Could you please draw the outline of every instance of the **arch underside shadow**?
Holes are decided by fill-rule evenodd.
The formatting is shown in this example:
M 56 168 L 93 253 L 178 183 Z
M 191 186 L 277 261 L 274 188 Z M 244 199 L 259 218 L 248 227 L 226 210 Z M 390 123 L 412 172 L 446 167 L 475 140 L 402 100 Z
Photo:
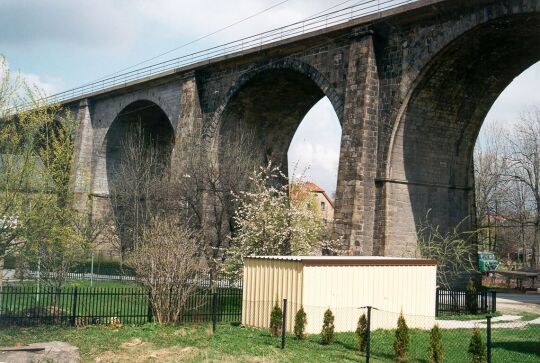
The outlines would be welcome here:
M 327 95 L 313 79 L 296 70 L 284 68 L 286 69 L 269 69 L 258 73 L 242 84 L 229 99 L 221 114 L 219 132 L 221 136 L 230 137 L 231 133 L 245 133 L 253 136 L 255 140 L 256 153 L 263 163 L 271 160 L 274 164 L 279 165 L 282 171 L 287 175 L 287 152 L 296 130 L 310 109 L 320 100 Z
M 164 165 L 168 164 L 174 141 L 174 131 L 168 118 L 164 111 L 157 105 L 151 101 L 141 100 L 132 103 L 123 109 L 114 120 L 105 138 L 105 147 L 108 183 L 110 188 L 110 182 L 114 180 L 118 173 L 122 160 L 125 160 L 124 149 L 126 143 L 137 140 L 141 141 L 145 148 L 154 148 L 162 160 Z
M 385 251 L 389 256 L 399 253 L 412 254 L 415 247 L 416 227 L 430 211 L 430 221 L 446 232 L 468 217 L 470 222 L 464 224 L 465 228 L 474 226 L 474 187 L 472 159 L 475 142 L 483 122 L 493 103 L 514 78 L 540 59 L 540 14 L 528 14 L 500 18 L 479 26 L 467 32 L 451 43 L 436 56 L 424 70 L 401 117 L 392 148 L 390 159 L 388 194 Z
M 123 258 L 125 253 L 135 246 L 142 231 L 140 226 L 145 225 L 158 209 L 158 199 L 152 188 L 159 185 L 158 178 L 168 171 L 174 140 L 174 131 L 170 122 L 164 111 L 152 101 L 140 100 L 132 103 L 123 109 L 114 120 L 105 138 L 104 148 L 106 155 L 106 174 L 109 198 L 117 235 L 120 241 L 120 253 Z

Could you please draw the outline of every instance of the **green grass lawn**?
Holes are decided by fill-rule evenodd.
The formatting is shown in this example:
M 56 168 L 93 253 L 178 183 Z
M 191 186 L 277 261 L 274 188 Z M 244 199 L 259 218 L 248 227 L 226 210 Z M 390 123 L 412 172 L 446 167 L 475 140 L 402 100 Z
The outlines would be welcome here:
M 339 334 L 330 346 L 322 346 L 318 335 L 309 336 L 305 341 L 299 341 L 291 336 L 287 336 L 286 348 L 283 352 L 279 347 L 280 339 L 271 336 L 267 330 L 231 326 L 226 324 L 219 325 L 216 335 L 211 335 L 208 325 L 160 326 L 152 323 L 140 326 L 125 326 L 119 329 L 103 326 L 93 326 L 82 328 L 39 327 L 30 329 L 12 328 L 0 330 L 0 345 L 7 346 L 34 342 L 58 340 L 67 342 L 80 348 L 83 362 L 98 361 L 136 362 L 148 361 L 171 362 L 175 361 L 198 362 L 208 361 L 233 362 L 354 362 L 365 360 L 354 351 L 354 334 L 345 333 Z M 493 362 L 537 363 L 540 359 L 540 348 L 538 341 L 540 334 L 540 326 L 535 326 L 522 329 L 502 330 L 493 330 Z M 461 329 L 442 332 L 445 349 L 445 362 L 468 363 L 467 349 L 471 331 Z M 380 331 L 372 332 L 372 362 L 391 362 L 394 331 Z M 427 362 L 426 352 L 429 333 L 425 331 L 412 330 L 409 362 Z

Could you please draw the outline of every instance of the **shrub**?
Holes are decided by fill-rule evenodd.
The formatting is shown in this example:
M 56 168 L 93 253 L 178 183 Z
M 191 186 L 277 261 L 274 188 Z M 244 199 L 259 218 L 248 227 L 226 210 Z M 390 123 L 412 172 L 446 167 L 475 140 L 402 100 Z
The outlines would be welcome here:
M 331 310 L 327 309 L 324 315 L 324 318 L 323 325 L 321 333 L 322 339 L 322 344 L 327 345 L 331 343 L 333 341 L 334 337 L 334 328 L 335 330 L 334 322 L 335 318 Z
M 185 228 L 176 217 L 166 216 L 162 218 L 153 218 L 150 223 L 143 228 L 143 234 L 138 246 L 130 253 L 126 263 L 136 271 L 137 281 L 148 290 L 150 306 L 155 321 L 161 324 L 174 323 L 180 321 L 186 308 L 187 302 L 199 287 L 197 283 L 207 272 L 200 262 L 201 251 L 202 245 L 197 234 Z
M 397 324 L 397 329 L 395 333 L 394 350 L 394 356 L 396 361 L 401 362 L 405 362 L 407 353 L 408 352 L 410 339 L 408 326 L 407 325 L 403 313 L 400 313 Z
M 282 326 L 283 312 L 280 306 L 279 305 L 279 300 L 278 302 L 277 298 L 274 306 L 271 312 L 270 319 L 270 330 L 273 336 L 280 336 L 281 334 Z
M 428 361 L 431 363 L 443 363 L 443 354 L 442 335 L 439 327 L 436 323 L 430 331 L 430 336 L 428 352 Z
M 486 362 L 487 357 L 486 346 L 483 340 L 479 329 L 475 328 L 471 337 L 469 345 L 468 352 L 470 359 L 472 363 L 482 363 Z
M 17 265 L 17 256 L 13 255 L 6 255 L 4 258 L 4 269 L 16 269 Z
M 301 307 L 297 312 L 295 316 L 294 334 L 299 340 L 303 340 L 305 337 L 305 327 L 307 323 L 307 316 L 303 308 L 303 306 L 301 306 Z
M 359 352 L 366 352 L 368 340 L 367 322 L 366 315 L 362 314 L 358 321 L 356 332 L 356 347 Z
M 478 310 L 477 290 L 475 284 L 472 279 L 469 279 L 466 289 L 466 306 L 469 313 L 473 314 L 477 314 Z

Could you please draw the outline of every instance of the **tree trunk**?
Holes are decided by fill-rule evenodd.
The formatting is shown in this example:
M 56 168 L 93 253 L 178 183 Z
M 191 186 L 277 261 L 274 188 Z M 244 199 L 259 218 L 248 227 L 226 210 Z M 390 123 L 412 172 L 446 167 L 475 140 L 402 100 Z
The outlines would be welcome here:
M 540 214 L 537 214 L 537 216 L 535 222 L 535 227 L 534 240 L 532 246 L 532 253 L 530 267 L 533 269 L 537 269 L 539 266 L 538 256 L 538 252 L 540 241 Z
M 532 251 L 530 267 L 534 269 L 538 268 L 538 249 L 540 238 L 540 195 L 537 194 L 535 199 L 536 201 L 536 211 L 535 222 L 534 239 L 532 245 Z
M 520 235 L 521 233 L 520 239 L 521 237 L 522 253 L 522 257 L 521 263 L 522 261 L 523 266 L 525 266 L 527 262 L 526 259 L 526 252 L 527 248 L 525 238 L 525 222 L 523 221 L 521 221 L 521 228 Z
M 0 294 L 3 290 L 4 271 L 4 266 L 5 256 L 2 252 L 0 255 Z M 1 299 L 1 294 L 0 297 Z

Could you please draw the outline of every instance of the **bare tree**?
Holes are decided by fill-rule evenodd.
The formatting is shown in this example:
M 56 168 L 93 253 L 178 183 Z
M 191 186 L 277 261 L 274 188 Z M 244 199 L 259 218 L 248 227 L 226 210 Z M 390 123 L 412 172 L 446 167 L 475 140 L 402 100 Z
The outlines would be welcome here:
M 164 157 L 158 146 L 145 140 L 145 130 L 139 129 L 130 133 L 122 143 L 120 160 L 116 169 L 115 178 L 111 182 L 111 200 L 113 207 L 121 255 L 125 256 L 138 245 L 143 231 L 151 219 L 160 216 L 174 216 L 187 228 L 198 231 L 205 243 L 203 254 L 212 276 L 216 274 L 224 257 L 223 249 L 226 248 L 231 235 L 235 231 L 234 212 L 238 203 L 234 195 L 250 188 L 250 175 L 260 163 L 256 151 L 254 138 L 249 134 L 238 132 L 231 132 L 211 140 L 207 140 L 194 131 L 190 131 L 179 137 L 171 158 Z
M 535 202 L 530 189 L 523 183 L 515 179 L 505 180 L 505 192 L 502 198 L 500 210 L 505 219 L 505 224 L 498 229 L 503 231 L 499 234 L 503 237 L 499 240 L 499 250 L 507 255 L 513 255 L 522 256 L 521 261 L 526 265 L 531 266 L 531 261 L 527 261 L 527 251 L 531 250 L 534 240 L 534 220 Z
M 205 275 L 205 270 L 201 259 L 204 248 L 204 242 L 197 238 L 197 233 L 186 229 L 180 220 L 169 215 L 164 218 L 153 218 L 148 225 L 144 227 L 138 246 L 130 253 L 127 264 L 134 269 L 139 282 L 149 290 L 152 308 L 155 319 L 160 323 L 171 323 L 178 322 L 184 311 L 186 303 L 197 287 L 201 277 Z
M 495 231 L 493 223 L 497 223 L 499 205 L 506 191 L 506 186 L 504 176 L 506 168 L 503 150 L 504 146 L 500 140 L 503 140 L 504 130 L 498 127 L 493 126 L 479 136 L 474 152 L 474 166 L 475 190 L 477 222 L 480 229 L 479 238 L 479 243 L 483 244 L 483 239 L 487 238 L 487 248 L 491 251 L 495 250 L 496 238 Z
M 183 220 L 189 227 L 200 231 L 206 241 L 205 258 L 207 262 L 212 276 L 216 274 L 225 256 L 224 250 L 228 245 L 231 235 L 235 233 L 237 227 L 233 217 L 238 205 L 236 195 L 252 188 L 251 174 L 261 163 L 253 134 L 235 130 L 211 140 L 206 140 L 196 133 L 190 132 L 185 135 L 175 149 L 177 157 L 173 158 L 172 168 L 174 175 L 171 181 L 173 195 L 177 198 L 182 209 Z
M 534 202 L 533 217 L 535 231 L 532 249 L 531 267 L 536 268 L 540 267 L 539 253 L 540 245 L 540 107 L 533 107 L 523 113 L 513 132 L 506 138 L 509 145 L 509 151 L 506 157 L 508 166 L 508 169 L 505 175 L 508 179 L 516 181 L 523 184 L 530 192 Z
M 121 142 L 120 155 L 120 162 L 116 163 L 114 178 L 109 181 L 111 190 L 110 194 L 114 220 L 116 226 L 118 247 L 122 259 L 124 259 L 130 251 L 138 246 L 144 229 L 153 217 L 159 214 L 164 208 L 162 201 L 167 199 L 165 193 L 168 189 L 163 184 L 167 181 L 166 162 L 156 144 L 149 139 L 140 124 L 134 127 Z

